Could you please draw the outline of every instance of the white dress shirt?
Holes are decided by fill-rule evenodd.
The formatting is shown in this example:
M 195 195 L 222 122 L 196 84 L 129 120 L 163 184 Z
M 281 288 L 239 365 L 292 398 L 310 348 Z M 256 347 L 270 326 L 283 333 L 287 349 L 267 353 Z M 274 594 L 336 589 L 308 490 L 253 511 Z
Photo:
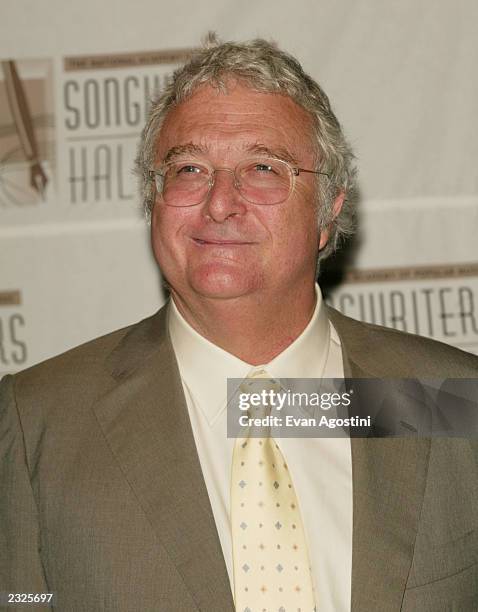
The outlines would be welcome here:
M 227 399 L 227 378 L 245 378 L 258 368 L 265 369 L 273 378 L 344 378 L 342 354 L 339 337 L 327 317 L 319 287 L 316 286 L 317 301 L 313 315 L 308 325 L 297 339 L 269 363 L 254 367 L 215 345 L 196 332 L 184 319 L 172 300 L 169 309 L 169 331 L 178 363 L 197 450 L 233 592 L 233 570 L 230 519 L 230 482 L 232 455 L 235 440 L 227 437 L 226 403 Z M 281 438 L 276 440 L 287 462 L 299 502 L 309 553 L 319 612 L 350 612 L 352 552 L 352 468 L 350 440 L 346 438 Z

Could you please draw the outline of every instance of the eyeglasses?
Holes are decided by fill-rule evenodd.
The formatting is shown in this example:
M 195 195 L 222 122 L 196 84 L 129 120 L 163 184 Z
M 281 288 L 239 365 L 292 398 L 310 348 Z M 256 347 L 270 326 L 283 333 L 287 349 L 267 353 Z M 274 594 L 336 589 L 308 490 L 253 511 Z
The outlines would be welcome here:
M 226 168 L 215 168 L 206 163 L 195 160 L 172 161 L 164 164 L 158 169 L 149 171 L 150 178 L 155 181 L 156 190 L 162 197 L 164 203 L 169 206 L 178 207 L 186 207 L 198 205 L 206 199 L 215 182 L 216 175 L 218 171 L 230 172 L 234 179 L 234 186 L 245 200 L 251 203 L 259 205 L 275 205 L 286 201 L 294 188 L 296 177 L 302 172 L 328 176 L 323 172 L 295 167 L 281 159 L 265 157 L 256 157 L 246 159 L 238 163 L 234 169 Z

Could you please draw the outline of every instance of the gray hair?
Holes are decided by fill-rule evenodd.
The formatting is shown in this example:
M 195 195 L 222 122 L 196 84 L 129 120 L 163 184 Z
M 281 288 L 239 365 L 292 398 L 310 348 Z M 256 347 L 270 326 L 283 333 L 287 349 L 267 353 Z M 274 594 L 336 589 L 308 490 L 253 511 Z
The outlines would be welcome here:
M 175 71 L 165 89 L 152 102 L 147 122 L 143 131 L 136 160 L 136 171 L 140 181 L 140 190 L 146 214 L 150 217 L 154 201 L 154 187 L 148 171 L 153 167 L 158 140 L 163 123 L 170 110 L 190 97 L 200 85 L 208 84 L 223 92 L 227 92 L 227 82 L 231 77 L 257 91 L 286 95 L 312 115 L 320 171 L 328 174 L 329 178 L 321 177 L 318 181 L 318 216 L 319 232 L 329 228 L 329 239 L 325 247 L 318 254 L 319 261 L 327 257 L 336 250 L 342 238 L 354 232 L 354 204 L 353 200 L 356 169 L 353 164 L 354 156 L 337 119 L 332 110 L 327 96 L 321 88 L 302 68 L 298 61 L 289 54 L 278 49 L 275 44 L 259 39 L 244 43 L 221 42 L 210 32 L 203 48 L 194 53 L 187 63 Z M 345 200 L 340 213 L 334 218 L 333 204 L 337 196 L 345 192 Z

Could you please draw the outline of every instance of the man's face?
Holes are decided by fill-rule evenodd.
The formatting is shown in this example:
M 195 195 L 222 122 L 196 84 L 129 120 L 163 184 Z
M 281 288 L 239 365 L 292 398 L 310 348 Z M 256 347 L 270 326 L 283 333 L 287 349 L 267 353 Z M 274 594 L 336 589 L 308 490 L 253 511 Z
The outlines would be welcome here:
M 219 171 L 207 199 L 198 205 L 183 208 L 168 206 L 157 196 L 152 215 L 152 240 L 154 253 L 162 272 L 176 295 L 187 303 L 198 298 L 231 299 L 251 296 L 259 299 L 283 295 L 284 291 L 294 291 L 314 282 L 317 252 L 319 244 L 315 189 L 316 175 L 303 173 L 296 177 L 294 190 L 286 201 L 276 205 L 256 205 L 245 200 L 234 186 L 232 173 Z M 311 119 L 307 113 L 287 96 L 256 92 L 242 85 L 234 85 L 225 95 L 208 86 L 200 87 L 194 95 L 169 113 L 161 130 L 155 165 L 159 167 L 168 154 L 179 154 L 181 159 L 205 161 L 215 168 L 233 168 L 244 159 L 256 155 L 255 151 L 265 149 L 284 159 L 294 160 L 293 165 L 314 170 L 316 162 Z M 189 145 L 194 145 L 194 153 L 181 151 Z

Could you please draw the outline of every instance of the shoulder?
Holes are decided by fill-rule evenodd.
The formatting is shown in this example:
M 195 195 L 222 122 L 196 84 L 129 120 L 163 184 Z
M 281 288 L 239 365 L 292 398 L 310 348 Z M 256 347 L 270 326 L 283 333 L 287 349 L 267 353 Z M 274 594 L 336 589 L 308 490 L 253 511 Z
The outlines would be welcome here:
M 105 398 L 112 397 L 111 405 L 115 406 L 124 393 L 128 394 L 135 386 L 134 372 L 141 374 L 146 370 L 151 376 L 151 369 L 157 366 L 165 352 L 160 350 L 165 334 L 165 308 L 154 315 L 137 323 L 107 334 L 11 376 L 5 377 L 0 383 L 0 439 L 3 432 L 12 442 L 23 439 L 27 460 L 32 466 L 41 451 L 55 466 L 59 456 L 74 462 L 82 451 L 99 435 L 97 409 Z
M 58 384 L 60 381 L 64 383 L 68 381 L 73 382 L 79 379 L 95 379 L 103 370 L 108 357 L 137 324 L 116 330 L 105 335 L 94 339 L 35 365 L 14 375 L 15 383 L 23 386 L 34 385 L 41 385 L 47 387 Z
M 338 333 L 343 347 L 352 358 L 361 362 L 374 363 L 377 367 L 381 364 L 388 369 L 392 368 L 397 376 L 458 377 L 456 378 L 468 377 L 473 378 L 478 376 L 478 357 L 472 354 L 435 340 L 393 329 L 359 321 L 346 316 L 331 307 L 327 307 L 328 316 Z
M 135 355 L 146 355 L 149 344 L 153 344 L 156 339 L 155 332 L 159 324 L 164 325 L 163 309 L 150 317 L 87 342 L 81 345 L 6 378 L 2 383 L 12 388 L 17 401 L 24 407 L 31 406 L 32 410 L 39 411 L 45 409 L 50 404 L 57 407 L 71 406 L 91 401 L 108 390 L 114 381 L 115 370 L 120 360 L 133 360 Z

